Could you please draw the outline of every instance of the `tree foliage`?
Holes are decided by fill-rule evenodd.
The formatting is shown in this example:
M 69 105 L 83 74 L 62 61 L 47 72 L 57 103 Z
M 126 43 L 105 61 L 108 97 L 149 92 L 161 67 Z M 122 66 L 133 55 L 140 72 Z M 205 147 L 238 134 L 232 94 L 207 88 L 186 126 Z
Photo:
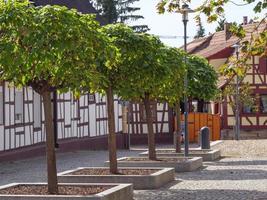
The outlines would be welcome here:
M 198 27 L 196 35 L 195 34 L 194 39 L 196 39 L 204 37 L 206 35 L 205 32 L 205 28 L 204 28 L 201 20 L 200 17 L 197 25 Z
M 162 61 L 162 65 L 166 67 L 169 71 L 168 75 L 163 84 L 162 87 L 159 88 L 160 90 L 159 96 L 157 98 L 158 101 L 164 102 L 168 102 L 168 104 L 172 107 L 173 107 L 183 98 L 184 90 L 184 77 L 186 68 L 185 65 L 184 61 L 185 53 L 184 51 L 177 48 L 163 47 L 165 48 L 161 48 L 162 54 L 163 54 Z
M 103 58 L 107 55 L 105 37 L 99 30 L 100 26 L 94 19 L 93 15 L 83 15 L 78 13 L 74 10 L 70 10 L 64 7 L 54 6 L 48 6 L 35 8 L 32 6 L 28 6 L 28 1 L 19 2 L 7 1 L 1 1 L 1 19 L 0 17 L 1 35 L 0 41 L 1 47 L 0 59 L 2 75 L 1 73 L 1 79 L 11 81 L 16 86 L 30 86 L 41 94 L 43 90 L 47 90 L 51 91 L 58 90 L 64 92 L 70 89 L 74 90 L 89 82 L 99 78 L 96 73 L 96 57 Z M 86 82 L 81 80 L 91 80 Z
M 217 84 L 218 76 L 216 72 L 213 67 L 209 64 L 207 60 L 198 56 L 193 55 L 189 55 L 187 60 L 188 88 L 187 93 L 188 91 L 188 96 L 193 99 L 199 99 L 207 101 L 212 100 L 218 92 L 217 88 Z
M 91 0 L 95 5 L 97 9 L 104 18 L 108 24 L 117 23 L 126 23 L 130 21 L 136 21 L 145 18 L 141 15 L 135 14 L 136 12 L 140 10 L 140 9 L 141 8 L 132 6 L 134 3 L 139 1 L 141 0 Z M 135 32 L 147 32 L 149 29 L 147 25 L 133 25 L 135 26 L 131 26 Z
M 224 17 L 223 17 L 219 19 L 217 23 L 218 23 L 218 24 L 215 30 L 217 31 L 215 32 L 223 31 L 224 30 L 224 26 L 226 22 L 226 18 Z
M 96 68 L 99 63 L 104 63 L 105 56 L 109 54 L 106 36 L 99 31 L 100 27 L 92 15 L 84 15 L 79 13 L 75 10 L 70 10 L 65 7 L 54 6 L 36 7 L 32 6 L 28 0 L 0 0 L 0 28 L 1 32 L 0 43 L 0 80 L 7 81 L 18 87 L 29 86 L 36 92 L 42 96 L 44 105 L 45 117 L 47 152 L 48 186 L 48 191 L 53 194 L 57 193 L 57 181 L 56 162 L 54 146 L 54 134 L 52 125 L 51 92 L 57 91 L 62 92 L 71 91 L 80 93 L 81 88 L 89 88 L 100 82 L 105 81 L 101 75 L 97 73 Z

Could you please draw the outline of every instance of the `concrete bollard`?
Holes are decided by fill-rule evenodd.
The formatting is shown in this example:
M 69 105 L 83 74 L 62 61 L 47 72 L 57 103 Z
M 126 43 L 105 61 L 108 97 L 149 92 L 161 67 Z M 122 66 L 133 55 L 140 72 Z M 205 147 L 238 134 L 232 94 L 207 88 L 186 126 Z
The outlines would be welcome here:
M 202 127 L 200 131 L 200 143 L 201 149 L 210 149 L 210 131 L 208 127 Z

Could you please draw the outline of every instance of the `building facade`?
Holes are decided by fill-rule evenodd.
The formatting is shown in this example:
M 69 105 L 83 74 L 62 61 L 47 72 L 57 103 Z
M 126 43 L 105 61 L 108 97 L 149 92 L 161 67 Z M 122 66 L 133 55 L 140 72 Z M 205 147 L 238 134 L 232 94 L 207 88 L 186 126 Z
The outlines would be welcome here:
M 256 56 L 252 56 L 247 63 L 250 67 L 243 82 L 249 83 L 252 93 L 251 95 L 255 100 L 253 108 L 241 104 L 240 114 L 241 136 L 250 133 L 256 134 L 261 137 L 267 137 L 267 133 L 265 133 L 267 128 L 267 66 L 266 57 Z M 217 32 L 204 38 L 197 39 L 189 44 L 189 53 L 196 54 L 202 56 L 208 59 L 209 63 L 217 70 L 223 65 L 227 63 L 230 57 L 234 55 L 234 50 L 233 45 L 239 42 L 239 39 L 231 34 L 229 30 L 230 24 L 225 24 L 224 31 Z M 221 121 L 222 129 L 226 131 L 226 135 L 232 134 L 233 127 L 235 124 L 235 119 L 234 112 L 230 104 L 233 97 L 227 96 L 222 103 L 217 103 L 211 102 L 211 107 L 210 111 L 214 114 L 221 114 Z M 247 24 L 247 18 L 244 17 L 243 27 L 246 32 L 246 36 L 243 40 L 250 40 L 251 36 L 255 36 L 267 29 L 267 22 L 257 23 L 252 22 Z M 225 77 L 220 77 L 218 87 L 223 90 L 230 81 L 223 78 Z

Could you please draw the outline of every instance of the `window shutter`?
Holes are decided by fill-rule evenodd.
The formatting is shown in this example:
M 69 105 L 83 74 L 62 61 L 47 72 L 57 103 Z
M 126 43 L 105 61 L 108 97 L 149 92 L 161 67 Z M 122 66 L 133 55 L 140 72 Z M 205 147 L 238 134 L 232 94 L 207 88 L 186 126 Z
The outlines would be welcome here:
M 267 57 L 261 57 L 259 61 L 259 72 L 263 73 L 267 73 Z

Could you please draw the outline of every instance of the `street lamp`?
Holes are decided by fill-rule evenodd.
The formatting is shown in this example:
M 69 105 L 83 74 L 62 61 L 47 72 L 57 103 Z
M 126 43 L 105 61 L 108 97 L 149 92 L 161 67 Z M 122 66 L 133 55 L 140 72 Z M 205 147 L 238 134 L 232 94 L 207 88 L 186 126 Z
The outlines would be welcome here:
M 185 137 L 184 144 L 184 155 L 186 158 L 189 154 L 189 142 L 188 123 L 188 110 L 189 112 L 188 103 L 187 91 L 188 85 L 188 83 L 187 70 L 186 73 L 184 77 L 184 87 L 185 91 L 184 100 L 184 133 Z M 182 19 L 184 26 L 184 51 L 187 52 L 187 24 L 189 20 L 188 18 L 188 14 L 194 12 L 192 9 L 190 9 L 188 4 L 184 3 L 179 11 L 182 15 Z M 187 60 L 187 56 L 185 53 L 185 57 L 184 60 L 186 66 Z
M 235 139 L 238 140 L 239 140 L 240 132 L 240 125 L 239 108 L 239 77 L 237 73 L 236 74 L 236 80 L 235 97 L 235 105 L 236 103 L 235 110 Z M 236 56 L 237 61 L 239 58 L 239 51 L 240 45 L 241 44 L 237 43 L 232 46 L 234 49 L 235 50 L 234 53 Z

